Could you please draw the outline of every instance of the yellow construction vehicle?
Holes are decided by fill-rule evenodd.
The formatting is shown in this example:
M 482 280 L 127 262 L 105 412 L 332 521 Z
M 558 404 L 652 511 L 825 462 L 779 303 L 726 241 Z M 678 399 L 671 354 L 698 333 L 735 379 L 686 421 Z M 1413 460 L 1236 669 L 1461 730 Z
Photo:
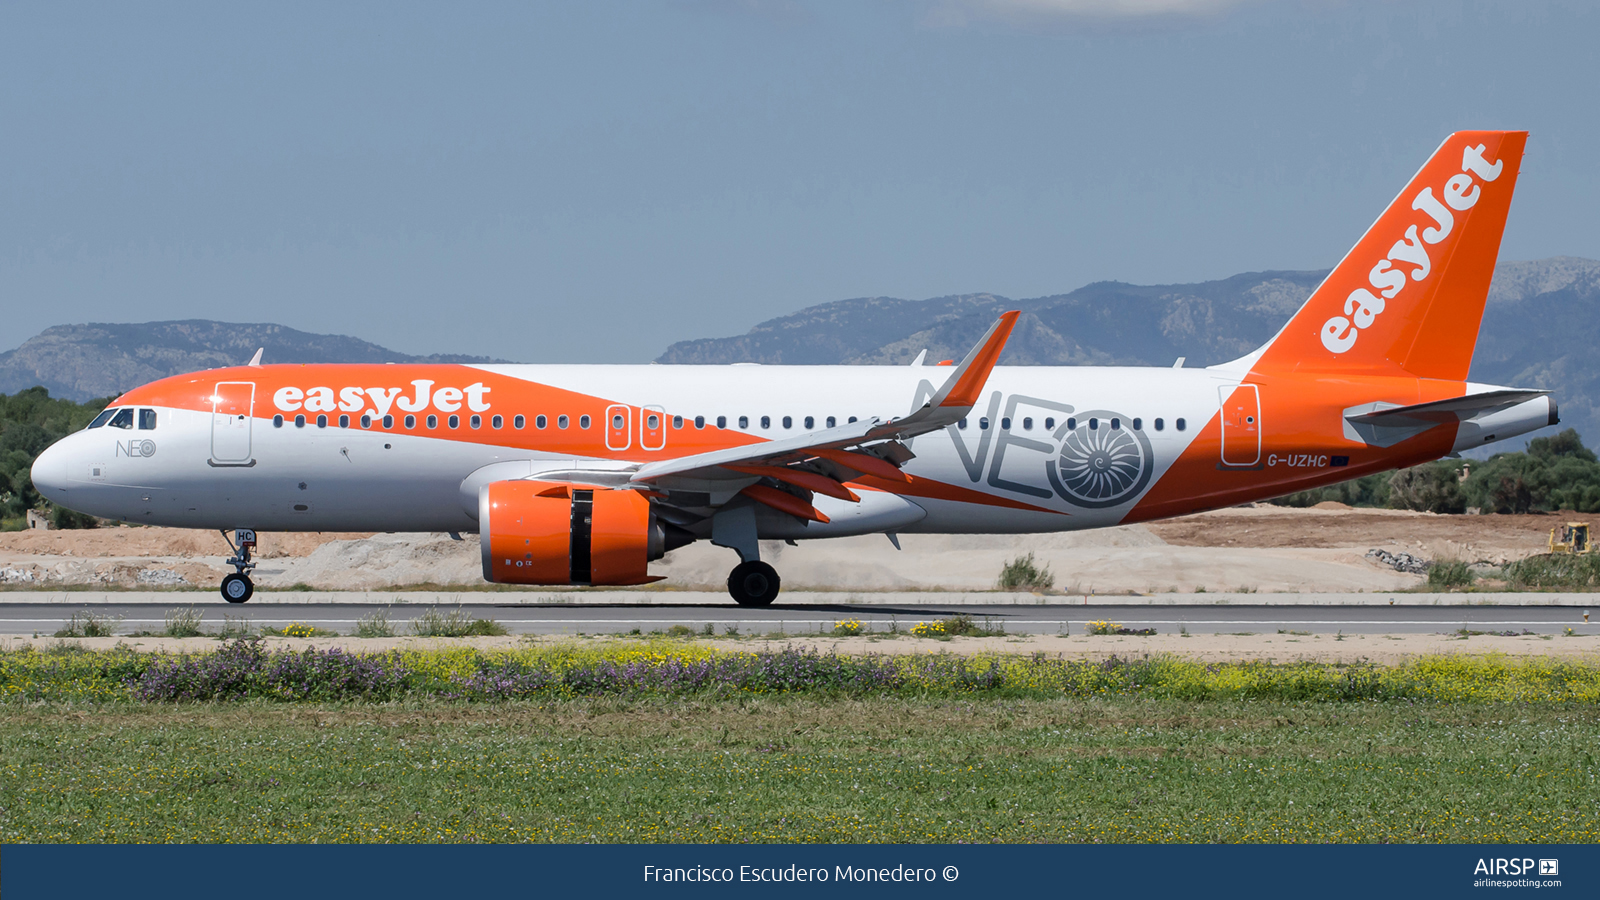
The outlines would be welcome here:
M 1569 522 L 1551 529 L 1549 541 L 1549 553 L 1565 553 L 1586 554 L 1593 551 L 1589 539 L 1589 523 Z

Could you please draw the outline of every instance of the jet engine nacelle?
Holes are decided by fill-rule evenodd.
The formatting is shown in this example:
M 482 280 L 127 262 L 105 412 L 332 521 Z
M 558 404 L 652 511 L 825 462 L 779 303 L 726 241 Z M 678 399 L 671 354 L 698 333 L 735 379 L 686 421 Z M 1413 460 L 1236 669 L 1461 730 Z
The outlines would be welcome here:
M 479 492 L 479 533 L 484 578 L 490 582 L 541 585 L 636 585 L 660 579 L 648 575 L 647 563 L 694 539 L 685 531 L 655 518 L 649 500 L 636 491 L 521 480 L 493 482 Z

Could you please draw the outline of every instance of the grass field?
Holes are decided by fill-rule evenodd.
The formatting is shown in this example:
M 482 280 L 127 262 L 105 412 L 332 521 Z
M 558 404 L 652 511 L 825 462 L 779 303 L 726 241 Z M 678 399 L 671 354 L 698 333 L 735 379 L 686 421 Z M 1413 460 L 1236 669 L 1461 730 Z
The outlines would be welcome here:
M 129 680 L 175 662 L 115 653 L 0 654 L 0 841 L 355 841 L 852 842 L 1049 841 L 1600 842 L 1600 794 L 1595 765 L 1600 739 L 1595 667 L 1478 659 L 1423 661 L 1411 669 L 1367 670 L 1360 683 L 1389 683 L 1389 691 L 1328 692 L 1353 674 L 1314 666 L 1201 666 L 1168 660 L 1128 666 L 1050 667 L 1014 660 L 1018 673 L 1071 672 L 1103 679 L 1072 695 L 1070 679 L 945 690 L 930 682 L 852 689 L 790 683 L 787 690 L 706 689 L 593 687 L 594 659 L 567 648 L 565 690 L 537 687 L 523 699 L 470 701 L 424 690 L 428 679 L 510 672 L 506 657 L 413 654 L 407 690 L 372 676 L 388 700 L 294 700 L 285 672 L 346 680 L 327 658 L 269 657 L 259 671 L 277 673 L 235 701 L 137 701 Z M 633 652 L 636 665 L 664 667 L 683 661 L 650 646 Z M 236 660 L 215 670 L 237 680 Z
M 1600 724 L 1596 711 L 1511 704 L 1331 704 L 1223 701 L 942 701 L 769 698 L 742 702 L 597 699 L 536 703 L 287 706 L 262 702 L 211 706 L 9 710 L 0 728 L 0 841 L 603 841 L 795 841 L 858 842 L 1044 841 L 1593 842 L 1600 839 L 1600 793 L 1594 767 Z

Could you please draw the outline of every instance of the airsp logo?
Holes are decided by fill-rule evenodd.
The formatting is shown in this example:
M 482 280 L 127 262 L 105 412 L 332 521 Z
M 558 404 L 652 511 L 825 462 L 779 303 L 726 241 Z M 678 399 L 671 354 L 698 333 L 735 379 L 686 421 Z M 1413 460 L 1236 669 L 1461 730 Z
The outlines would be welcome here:
M 152 457 L 156 452 L 156 443 L 152 440 L 147 439 L 143 440 L 133 440 L 117 443 L 117 455 L 138 458 L 145 458 Z

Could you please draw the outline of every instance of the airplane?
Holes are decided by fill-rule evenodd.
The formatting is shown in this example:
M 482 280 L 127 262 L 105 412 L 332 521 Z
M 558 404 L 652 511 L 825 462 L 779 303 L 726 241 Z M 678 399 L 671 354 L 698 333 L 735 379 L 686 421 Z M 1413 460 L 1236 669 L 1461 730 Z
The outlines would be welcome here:
M 235 550 L 220 592 L 229 603 L 249 600 L 255 531 L 476 532 L 486 581 L 522 585 L 641 585 L 657 580 L 647 564 L 692 541 L 707 540 L 738 555 L 727 588 L 740 606 L 768 606 L 780 592 L 780 576 L 761 556 L 759 541 L 904 534 L 1057 532 L 1134 523 L 1261 500 L 1436 459 L 1559 422 L 1549 393 L 1466 381 L 1525 144 L 1526 131 L 1465 131 L 1450 136 L 1275 337 L 1240 360 L 1196 368 L 996 366 L 1020 312 L 1004 312 L 959 364 L 895 366 L 262 365 L 260 350 L 249 364 L 160 379 L 121 395 L 87 427 L 47 448 L 31 469 L 36 489 L 62 507 L 131 523 L 217 529 Z

